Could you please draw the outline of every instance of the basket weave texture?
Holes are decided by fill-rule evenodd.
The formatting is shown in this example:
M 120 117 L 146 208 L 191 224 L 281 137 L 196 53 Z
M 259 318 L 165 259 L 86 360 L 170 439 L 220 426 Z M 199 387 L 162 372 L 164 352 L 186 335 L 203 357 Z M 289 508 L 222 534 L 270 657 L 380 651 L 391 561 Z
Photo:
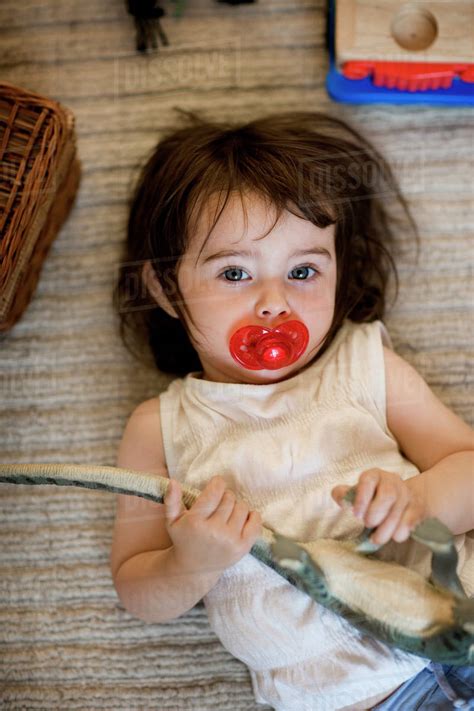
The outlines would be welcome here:
M 0 332 L 9 329 L 17 322 L 28 305 L 35 290 L 43 262 L 53 241 L 72 206 L 80 181 L 80 163 L 76 155 L 76 141 L 74 129 L 74 117 L 71 111 L 57 102 L 8 83 L 0 81 Z

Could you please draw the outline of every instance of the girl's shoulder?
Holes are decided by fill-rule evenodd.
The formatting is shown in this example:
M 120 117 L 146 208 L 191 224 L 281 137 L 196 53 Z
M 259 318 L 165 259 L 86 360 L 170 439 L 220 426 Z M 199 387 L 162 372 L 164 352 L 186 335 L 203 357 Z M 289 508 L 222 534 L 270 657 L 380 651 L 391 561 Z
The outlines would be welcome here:
M 161 396 L 157 395 L 144 401 L 135 407 L 132 413 L 138 416 L 156 415 L 157 412 L 159 417 L 159 397 Z
M 159 396 L 155 396 L 137 405 L 128 418 L 119 448 L 119 459 L 122 463 L 117 466 L 128 466 L 133 469 L 139 464 L 149 466 L 152 462 L 160 469 L 165 468 L 165 459 L 161 427 L 161 421 L 159 401 Z M 126 460 L 127 465 L 123 464 Z
M 442 459 L 456 452 L 472 450 L 474 443 L 474 434 L 472 428 L 437 396 L 414 366 L 394 351 L 383 347 L 385 371 L 387 424 L 405 455 L 422 471 L 430 469 Z

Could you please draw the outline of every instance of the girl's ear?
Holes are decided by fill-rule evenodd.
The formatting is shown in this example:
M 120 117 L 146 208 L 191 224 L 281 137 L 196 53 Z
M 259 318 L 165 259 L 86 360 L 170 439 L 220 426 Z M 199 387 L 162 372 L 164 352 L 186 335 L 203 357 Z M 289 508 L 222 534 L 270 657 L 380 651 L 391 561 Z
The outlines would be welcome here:
M 163 290 L 162 286 L 157 278 L 150 261 L 149 260 L 144 263 L 142 271 L 142 278 L 148 290 L 160 307 L 169 315 L 174 318 L 179 318 L 179 316 L 169 301 Z

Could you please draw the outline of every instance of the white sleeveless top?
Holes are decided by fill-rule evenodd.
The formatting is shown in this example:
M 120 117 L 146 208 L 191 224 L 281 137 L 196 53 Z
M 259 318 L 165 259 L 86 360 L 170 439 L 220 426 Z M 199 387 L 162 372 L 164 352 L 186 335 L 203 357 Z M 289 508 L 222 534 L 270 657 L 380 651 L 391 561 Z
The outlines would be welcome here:
M 219 473 L 235 494 L 261 513 L 263 524 L 287 537 L 304 542 L 320 538 L 351 538 L 363 531 L 363 523 L 334 502 L 329 493 L 336 484 L 356 484 L 362 471 L 374 467 L 396 472 L 405 480 L 419 473 L 419 469 L 402 455 L 386 421 L 385 374 L 382 343 L 392 348 L 390 337 L 382 321 L 359 325 L 346 319 L 327 351 L 303 370 L 287 380 L 269 384 L 220 383 L 203 380 L 200 370 L 172 382 L 160 398 L 162 435 L 169 476 L 201 491 L 211 477 Z M 226 649 L 249 667 L 256 702 L 271 704 L 278 711 L 333 711 L 344 708 L 366 708 L 362 701 L 376 702 L 426 666 L 429 660 L 389 647 L 360 632 L 342 618 L 311 599 L 249 553 L 236 564 L 226 569 L 214 586 L 203 599 L 210 625 Z M 412 540 L 400 544 L 388 543 L 384 550 L 384 559 L 398 560 L 428 576 L 430 569 L 430 551 Z M 458 570 L 469 595 L 473 590 L 472 564 L 467 571 L 465 535 L 454 537 L 460 557 Z

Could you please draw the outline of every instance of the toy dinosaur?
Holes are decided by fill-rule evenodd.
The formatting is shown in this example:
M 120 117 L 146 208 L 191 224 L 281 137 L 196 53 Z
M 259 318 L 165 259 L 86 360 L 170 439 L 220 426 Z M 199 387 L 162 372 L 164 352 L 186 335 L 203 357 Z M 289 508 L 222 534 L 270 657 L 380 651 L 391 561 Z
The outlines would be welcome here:
M 429 547 L 432 552 L 432 567 L 430 579 L 426 580 L 418 573 L 397 563 L 380 561 L 372 555 L 381 547 L 371 543 L 369 537 L 373 529 L 365 529 L 358 538 L 350 540 L 319 539 L 299 544 L 263 526 L 261 537 L 255 542 L 250 553 L 283 576 L 288 581 L 317 602 L 343 617 L 358 629 L 389 645 L 436 662 L 458 666 L 474 664 L 474 599 L 466 596 L 456 571 L 458 558 L 451 531 L 438 520 L 432 518 L 423 520 L 412 532 L 411 538 Z M 75 486 L 137 496 L 162 504 L 170 479 L 156 475 L 116 467 L 72 464 L 0 464 L 0 483 Z M 182 502 L 189 509 L 201 491 L 182 485 Z M 355 488 L 351 488 L 344 497 L 347 502 L 354 501 Z

